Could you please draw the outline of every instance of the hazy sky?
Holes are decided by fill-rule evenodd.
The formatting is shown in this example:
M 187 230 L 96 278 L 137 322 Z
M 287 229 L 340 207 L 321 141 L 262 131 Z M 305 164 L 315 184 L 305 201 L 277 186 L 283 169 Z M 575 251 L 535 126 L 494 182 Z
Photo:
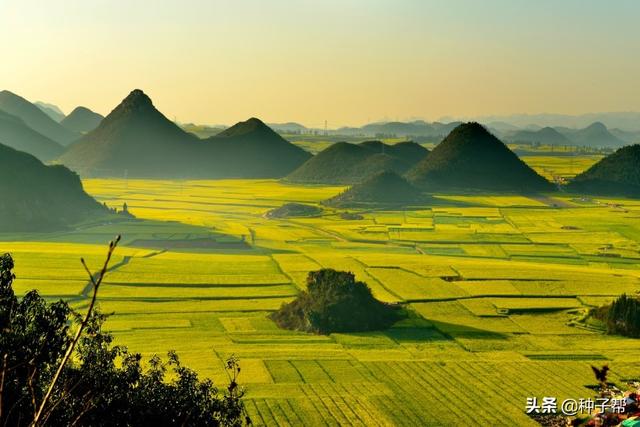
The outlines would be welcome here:
M 200 123 L 233 123 L 254 115 L 271 122 L 298 121 L 311 126 L 357 124 L 371 120 L 421 118 L 432 120 L 445 116 L 552 112 L 573 114 L 587 112 L 640 110 L 640 0 L 625 0 L 179 0 L 0 0 L 0 86 L 30 99 L 55 103 L 67 112 L 80 103 L 105 115 L 133 88 L 142 88 L 169 118 Z

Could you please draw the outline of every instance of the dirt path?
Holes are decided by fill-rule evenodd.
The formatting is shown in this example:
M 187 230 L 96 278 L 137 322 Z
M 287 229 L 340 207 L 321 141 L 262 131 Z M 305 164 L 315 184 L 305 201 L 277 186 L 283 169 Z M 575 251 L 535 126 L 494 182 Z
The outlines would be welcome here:
M 555 208 L 570 208 L 575 206 L 566 202 L 562 200 L 548 196 L 541 195 L 537 194 L 538 195 L 531 195 L 525 196 L 531 199 L 545 204 L 550 207 Z

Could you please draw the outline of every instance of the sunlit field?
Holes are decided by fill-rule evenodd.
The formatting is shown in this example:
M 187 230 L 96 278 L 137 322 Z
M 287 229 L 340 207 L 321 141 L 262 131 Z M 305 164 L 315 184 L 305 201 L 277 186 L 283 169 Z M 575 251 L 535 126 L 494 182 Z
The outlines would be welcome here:
M 559 156 L 545 155 L 542 153 L 538 156 L 523 156 L 523 159 L 535 170 L 540 174 L 544 176 L 548 179 L 561 178 L 567 179 L 571 178 L 590 167 L 603 157 L 602 155 L 583 154 L 579 154 L 564 156 Z
M 419 425 L 435 419 L 443 425 L 464 424 L 471 418 L 476 425 L 537 425 L 523 413 L 527 396 L 570 398 L 592 397 L 594 381 L 589 364 L 609 363 L 613 382 L 637 378 L 640 372 L 640 341 L 612 336 L 574 323 L 588 308 L 602 304 L 623 293 L 640 292 L 640 201 L 579 198 L 561 193 L 537 196 L 484 194 L 438 194 L 434 203 L 398 210 L 358 209 L 364 219 L 346 220 L 339 215 L 346 210 L 324 208 L 321 216 L 309 218 L 266 219 L 264 213 L 287 202 L 316 204 L 342 191 L 343 187 L 308 187 L 288 185 L 272 180 L 180 181 L 108 180 L 85 180 L 85 191 L 114 208 L 126 203 L 137 219 L 117 224 L 88 224 L 73 231 L 47 234 L 0 235 L 2 252 L 12 252 L 16 261 L 16 289 L 21 295 L 34 287 L 50 299 L 65 298 L 81 311 L 88 302 L 87 278 L 78 259 L 83 255 L 92 269 L 101 264 L 108 240 L 119 232 L 123 237 L 99 296 L 101 310 L 112 314 L 106 325 L 116 336 L 116 342 L 148 356 L 176 349 L 187 366 L 222 383 L 226 380 L 222 362 L 231 355 L 239 356 L 249 412 L 257 425 Z M 369 285 L 378 299 L 405 305 L 411 316 L 383 332 L 321 336 L 281 330 L 266 316 L 305 288 L 306 273 L 324 267 L 350 271 Z M 598 158 L 535 156 L 524 159 L 544 175 L 575 175 Z

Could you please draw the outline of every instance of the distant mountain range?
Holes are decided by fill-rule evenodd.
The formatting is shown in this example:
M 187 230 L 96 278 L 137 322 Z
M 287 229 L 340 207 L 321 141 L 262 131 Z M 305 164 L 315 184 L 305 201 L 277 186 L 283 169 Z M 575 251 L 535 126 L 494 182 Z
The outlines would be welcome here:
M 65 117 L 64 112 L 56 105 L 39 101 L 33 103 L 56 122 L 61 122 Z
M 60 144 L 41 134 L 29 127 L 22 119 L 0 110 L 0 143 L 18 150 L 30 153 L 42 161 L 49 161 L 59 156 L 65 150 Z
M 577 130 L 573 132 L 566 132 L 565 135 L 579 145 L 595 147 L 618 148 L 625 145 L 625 142 L 611 134 L 605 125 L 600 122 L 596 122 L 582 129 Z
M 342 127 L 328 132 L 334 135 L 357 136 L 377 137 L 381 138 L 390 137 L 427 137 L 435 139 L 440 139 L 447 135 L 451 130 L 457 126 L 460 122 L 443 123 L 437 122 L 429 123 L 421 120 L 408 122 L 380 122 L 367 124 L 361 127 Z
M 612 134 L 602 122 L 596 122 L 582 129 L 574 129 L 563 127 L 551 128 L 553 127 L 546 127 L 535 131 L 529 130 L 524 130 L 505 133 L 503 137 L 507 140 L 513 142 L 521 142 L 547 144 L 554 145 L 574 145 L 598 148 L 618 148 L 627 144 L 628 142 Z M 633 134 L 628 133 L 627 137 L 633 140 Z
M 549 114 L 521 114 L 505 116 L 490 115 L 467 118 L 463 120 L 474 120 L 491 126 L 492 122 L 506 123 L 521 129 L 527 128 L 533 125 L 555 127 L 566 127 L 575 129 L 584 128 L 595 122 L 600 122 L 609 128 L 616 128 L 628 131 L 640 131 L 640 112 L 602 112 L 577 115 Z M 448 117 L 440 120 L 451 121 L 459 120 L 461 119 Z
M 310 130 L 302 125 L 298 123 L 292 122 L 288 122 L 286 123 L 268 123 L 268 126 L 274 130 L 280 133 L 298 133 Z
M 624 130 L 617 128 L 610 129 L 602 122 L 592 122 L 587 124 L 582 128 L 576 128 L 564 126 L 542 126 L 532 123 L 520 126 L 505 122 L 492 120 L 482 123 L 495 134 L 506 141 L 511 142 L 585 146 L 595 148 L 617 148 L 630 143 L 640 142 L 640 130 L 636 131 Z M 421 141 L 437 142 L 443 139 L 452 130 L 462 122 L 457 121 L 447 122 L 427 122 L 418 120 L 409 122 L 381 122 L 367 124 L 361 127 L 345 127 L 325 131 L 331 136 L 335 136 L 390 138 L 396 137 L 414 139 Z M 273 124 L 275 130 L 283 133 L 308 134 L 323 134 L 325 130 L 321 129 L 311 129 L 297 123 Z M 635 126 L 640 129 L 640 119 Z
M 84 192 L 79 177 L 64 166 L 59 165 L 47 166 L 31 155 L 0 144 L 0 214 L 0 231 L 16 232 L 21 231 L 45 231 L 65 228 L 81 221 L 89 219 L 98 214 L 107 214 L 108 210 Z
M 71 131 L 76 133 L 83 134 L 88 132 L 96 128 L 104 118 L 101 114 L 96 113 L 85 107 L 79 106 L 74 109 L 71 113 L 60 121 L 61 125 Z
M 19 118 L 31 128 L 43 135 L 63 145 L 67 145 L 71 142 L 78 138 L 78 134 L 65 128 L 50 117 L 38 107 L 25 99 L 9 91 L 5 90 L 0 92 L 0 110 Z
M 551 127 L 545 127 L 538 130 L 519 130 L 514 132 L 510 135 L 510 139 L 514 142 L 538 143 L 548 145 L 571 145 L 574 143 L 563 134 Z

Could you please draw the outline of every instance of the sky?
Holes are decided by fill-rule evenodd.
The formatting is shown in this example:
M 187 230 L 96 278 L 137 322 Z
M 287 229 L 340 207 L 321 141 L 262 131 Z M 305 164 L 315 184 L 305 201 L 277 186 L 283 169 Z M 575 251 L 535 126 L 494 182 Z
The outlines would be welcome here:
M 165 0 L 0 0 L 0 89 L 8 89 L 32 101 L 53 102 L 67 113 L 80 104 L 106 115 L 135 87 L 144 90 L 167 117 L 183 122 L 207 124 L 231 124 L 255 115 L 268 122 L 296 121 L 314 127 L 356 125 L 379 120 L 399 120 L 547 112 L 569 114 L 609 111 L 640 111 L 640 24 L 640 0 Z

